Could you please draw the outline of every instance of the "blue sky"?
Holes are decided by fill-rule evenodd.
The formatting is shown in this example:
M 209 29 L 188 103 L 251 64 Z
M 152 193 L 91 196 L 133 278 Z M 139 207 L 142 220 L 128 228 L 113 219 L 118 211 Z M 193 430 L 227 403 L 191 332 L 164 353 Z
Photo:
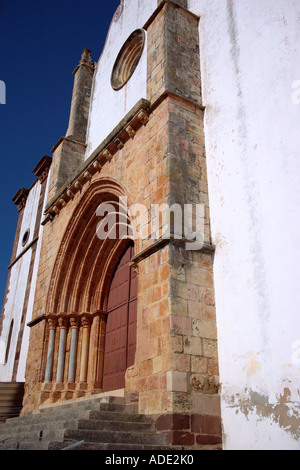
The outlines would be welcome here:
M 32 171 L 43 155 L 51 155 L 51 149 L 66 132 L 68 123 L 73 84 L 73 71 L 79 62 L 82 51 L 85 47 L 91 49 L 94 62 L 99 59 L 113 15 L 119 4 L 119 0 L 0 0 L 0 80 L 4 81 L 6 86 L 6 105 L 0 105 L 0 154 L 1 160 L 0 183 L 1 234 L 0 255 L 0 298 L 1 310 L 7 278 L 18 214 L 16 206 L 12 203 L 12 198 L 21 187 L 29 188 L 35 179 Z

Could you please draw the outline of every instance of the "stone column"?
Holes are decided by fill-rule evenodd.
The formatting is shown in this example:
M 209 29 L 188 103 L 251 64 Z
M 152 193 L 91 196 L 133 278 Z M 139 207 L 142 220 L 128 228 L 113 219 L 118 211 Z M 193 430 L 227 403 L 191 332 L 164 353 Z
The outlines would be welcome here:
M 51 318 L 47 320 L 50 328 L 49 342 L 48 346 L 47 361 L 46 366 L 45 381 L 47 382 L 51 382 L 52 380 L 53 364 L 54 357 L 55 335 L 57 324 L 57 320 Z
M 59 318 L 58 322 L 60 330 L 60 340 L 59 347 L 58 362 L 56 380 L 58 382 L 63 382 L 64 373 L 65 357 L 65 348 L 66 344 L 67 328 L 68 320 L 65 318 Z
M 100 392 L 102 387 L 103 371 L 104 352 L 105 342 L 106 320 L 106 313 L 98 311 L 94 313 L 94 317 L 91 329 L 90 347 L 91 349 L 89 356 L 89 379 L 91 379 L 93 389 Z
M 86 317 L 82 317 L 81 322 L 83 328 L 82 341 L 81 361 L 80 368 L 80 382 L 87 382 L 88 359 L 89 357 L 89 349 L 90 333 L 91 319 L 85 316 Z
M 78 330 L 80 325 L 79 320 L 78 318 L 72 318 L 70 319 L 71 331 L 72 329 L 71 346 L 69 363 L 68 382 L 74 382 L 75 380 L 76 360 L 77 356 L 78 336 Z

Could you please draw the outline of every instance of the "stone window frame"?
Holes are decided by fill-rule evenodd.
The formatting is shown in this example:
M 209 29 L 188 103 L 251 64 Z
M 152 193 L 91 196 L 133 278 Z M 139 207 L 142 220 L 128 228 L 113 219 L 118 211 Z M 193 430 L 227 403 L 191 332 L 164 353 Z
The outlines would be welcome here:
M 144 29 L 136 29 L 128 38 L 125 42 L 120 51 L 118 55 L 114 64 L 111 76 L 111 85 L 114 90 L 118 91 L 124 87 L 128 82 L 134 73 L 139 63 L 143 53 L 145 47 L 146 39 L 146 35 Z
M 29 240 L 30 236 L 30 229 L 27 229 L 24 233 L 23 237 L 22 238 L 22 247 L 25 247 L 27 244 Z

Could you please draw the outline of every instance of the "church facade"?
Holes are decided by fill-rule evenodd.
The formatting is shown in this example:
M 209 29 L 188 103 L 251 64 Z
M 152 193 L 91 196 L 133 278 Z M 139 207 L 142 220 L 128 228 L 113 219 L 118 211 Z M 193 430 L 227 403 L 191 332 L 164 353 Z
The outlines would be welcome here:
M 103 394 L 124 396 L 127 403 L 137 403 L 140 413 L 154 417 L 160 430 L 170 430 L 170 444 L 196 448 L 274 448 L 299 449 L 299 383 L 300 343 L 295 270 L 300 253 L 295 241 L 299 231 L 296 221 L 299 164 L 295 158 L 295 136 L 298 108 L 292 86 L 297 77 L 293 65 L 295 26 L 293 2 L 256 2 L 180 0 L 123 0 L 114 15 L 100 60 L 94 64 L 90 51 L 85 48 L 76 69 L 68 130 L 52 149 L 52 157 L 44 156 L 34 170 L 36 180 L 30 189 L 21 189 L 14 198 L 19 217 L 0 326 L 0 382 L 25 382 L 22 414 L 59 402 Z M 279 225 L 280 213 L 289 206 L 284 227 Z

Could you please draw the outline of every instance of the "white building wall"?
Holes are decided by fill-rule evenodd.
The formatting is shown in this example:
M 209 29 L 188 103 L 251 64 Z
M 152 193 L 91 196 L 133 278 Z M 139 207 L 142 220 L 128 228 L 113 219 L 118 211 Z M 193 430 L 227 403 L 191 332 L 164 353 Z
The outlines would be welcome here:
M 29 248 L 11 268 L 9 289 L 3 314 L 3 327 L 0 339 L 0 382 L 9 382 L 12 380 L 14 361 L 21 321 L 23 307 L 32 253 L 32 248 Z M 16 254 L 16 258 L 20 255 L 33 240 L 35 224 L 41 188 L 41 186 L 38 180 L 35 185 L 32 187 L 28 196 L 22 222 L 20 233 L 20 238 Z M 7 363 L 5 363 L 5 356 L 10 327 L 13 318 L 14 324 L 13 330 Z M 22 357 L 18 373 L 18 380 L 23 381 L 25 370 L 25 364 L 26 358 Z M 23 247 L 22 242 L 23 235 L 29 228 L 30 234 L 27 244 Z M 26 340 L 23 344 L 23 349 L 22 353 L 27 357 L 28 343 L 28 339 L 26 334 Z M 36 285 L 32 285 L 33 290 Z
M 25 248 L 33 241 L 35 225 L 36 218 L 41 190 L 41 184 L 37 181 L 32 187 L 29 192 L 23 217 L 22 222 L 20 233 L 20 237 L 17 248 L 16 257 L 20 255 Z M 29 238 L 26 246 L 22 246 L 22 240 L 24 235 L 27 230 L 29 230 Z
M 220 373 L 222 388 L 222 413 L 225 449 L 300 449 L 300 319 L 299 310 L 300 300 L 299 277 L 300 255 L 300 161 L 299 156 L 300 86 L 300 4 L 298 0 L 189 0 L 189 8 L 201 18 L 199 25 L 201 52 L 203 103 L 205 107 L 205 130 L 213 242 L 216 246 L 214 268 L 219 346 Z
M 31 284 L 26 316 L 25 325 L 27 325 L 32 319 L 34 301 L 36 288 L 36 284 L 39 264 L 40 254 L 42 241 L 43 229 L 43 225 L 40 224 L 39 231 L 39 238 L 37 244 Z M 25 326 L 23 334 L 20 356 L 17 374 L 17 382 L 25 382 L 25 373 L 27 357 L 29 345 L 30 329 L 28 326 Z M 49 184 L 50 177 L 48 177 L 42 213 L 44 213 L 45 208 L 47 200 L 47 196 Z
M 32 250 L 30 248 L 25 254 L 11 269 L 11 273 L 9 289 L 9 293 L 7 297 L 7 302 L 5 306 L 3 325 L 3 328 L 0 340 L 0 382 L 8 382 L 12 381 L 14 362 L 15 355 L 20 325 L 25 294 Z M 14 320 L 14 325 L 11 340 L 8 359 L 6 363 L 5 362 L 6 349 L 7 345 L 10 327 L 12 319 Z
M 111 75 L 115 61 L 123 45 L 134 30 L 142 28 L 157 6 L 157 0 L 125 0 L 123 12 L 120 18 L 116 21 L 112 20 L 105 45 L 95 71 L 95 76 L 91 99 L 91 104 L 87 138 L 86 158 L 88 158 L 92 153 L 135 105 L 142 98 L 146 98 L 147 68 L 147 36 L 142 56 L 132 78 L 121 90 L 115 91 L 111 85 Z

